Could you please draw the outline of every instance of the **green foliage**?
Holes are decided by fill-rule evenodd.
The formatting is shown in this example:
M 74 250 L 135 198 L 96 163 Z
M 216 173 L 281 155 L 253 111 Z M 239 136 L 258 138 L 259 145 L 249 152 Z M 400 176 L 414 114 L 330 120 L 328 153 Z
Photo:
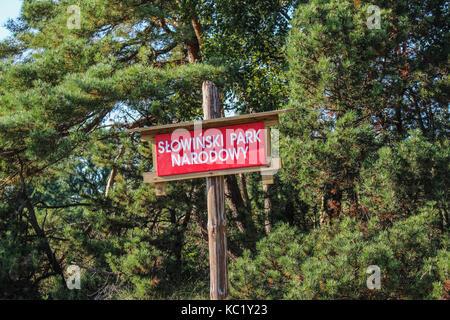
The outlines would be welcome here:
M 411 132 L 411 136 L 407 139 L 393 145 L 384 147 L 379 150 L 376 160 L 368 161 L 362 171 L 362 180 L 360 188 L 361 201 L 366 208 L 385 218 L 400 218 L 397 216 L 407 216 L 414 212 L 415 208 L 423 206 L 426 201 L 435 201 L 442 214 L 443 224 L 448 222 L 448 188 L 450 184 L 448 172 L 450 162 L 448 140 L 432 143 L 426 140 L 420 132 Z
M 312 231 L 309 235 L 300 235 L 297 229 L 284 224 L 279 225 L 269 236 L 258 243 L 256 255 L 252 256 L 248 251 L 231 266 L 232 297 L 238 299 L 405 299 L 444 298 L 442 292 L 449 275 L 448 234 L 443 235 L 439 230 L 439 212 L 434 207 L 432 203 L 419 210 L 417 214 L 403 221 L 395 222 L 389 230 L 384 230 L 379 220 L 375 218 L 368 224 L 364 224 L 356 219 L 347 217 L 326 228 Z M 381 290 L 369 290 L 366 285 L 367 278 L 366 269 L 371 265 L 377 265 L 381 270 Z
M 360 179 L 360 170 L 363 163 L 372 152 L 378 148 L 374 130 L 368 124 L 356 128 L 353 124 L 358 120 L 354 112 L 348 112 L 339 119 L 333 129 L 319 137 L 312 137 L 304 140 L 288 135 L 282 140 L 282 157 L 287 162 L 286 170 L 282 174 L 283 180 L 291 182 L 299 196 L 309 207 L 308 218 L 314 223 L 318 205 L 327 206 L 334 217 L 341 212 L 345 214 L 356 215 L 358 211 L 356 195 L 356 185 Z M 320 198 L 329 197 L 330 203 L 320 204 Z
M 378 180 L 379 168 L 374 163 L 378 149 L 409 138 L 410 129 L 420 131 L 429 144 L 443 144 L 444 154 L 448 152 L 447 136 L 448 132 L 448 102 L 441 99 L 441 90 L 448 87 L 447 49 L 444 43 L 449 34 L 445 22 L 448 16 L 448 8 L 443 1 L 412 2 L 408 4 L 404 1 L 389 2 L 383 1 L 310 1 L 300 5 L 294 15 L 287 50 L 289 69 L 290 103 L 297 111 L 285 118 L 282 154 L 287 160 L 282 180 L 297 187 L 299 196 L 308 206 L 307 216 L 312 225 L 325 222 L 342 213 L 364 217 L 375 206 L 363 207 L 360 186 L 363 165 L 370 171 L 364 179 Z M 439 166 L 442 180 L 436 188 L 439 194 L 446 194 L 444 183 L 448 175 L 448 167 L 424 154 L 430 161 L 419 158 L 420 166 Z M 369 5 L 377 5 L 380 9 L 381 28 L 377 29 L 369 28 L 366 23 L 368 19 L 367 9 Z M 397 175 L 405 178 L 397 184 L 403 188 L 414 188 L 412 181 L 406 181 L 411 174 L 404 172 L 405 168 L 389 172 L 387 179 L 392 179 Z M 410 189 L 409 194 L 424 201 L 437 199 L 432 197 L 424 198 Z M 394 192 L 393 188 L 378 189 L 375 193 Z M 382 205 L 390 206 L 389 199 L 385 196 Z M 428 187 L 429 183 L 425 179 L 418 184 Z M 409 206 L 415 206 L 409 199 L 403 199 Z M 440 202 L 446 199 L 441 196 Z
M 226 115 L 274 110 L 290 105 L 296 111 L 282 117 L 280 144 L 283 169 L 275 175 L 274 184 L 264 190 L 258 173 L 226 177 L 226 201 L 228 254 L 234 261 L 230 269 L 233 298 L 308 299 L 448 299 L 448 161 L 448 5 L 443 1 L 390 1 L 316 0 L 302 1 L 96 0 L 24 0 L 19 18 L 6 23 L 13 36 L 0 42 L 0 299 L 208 299 L 209 273 L 205 184 L 202 179 L 169 182 L 166 196 L 157 197 L 153 186 L 142 184 L 142 173 L 153 169 L 151 146 L 125 129 L 202 119 L 201 83 L 206 79 L 216 82 Z M 81 290 L 68 290 L 65 283 L 67 266 L 78 263 L 82 269 Z M 366 289 L 366 268 L 375 263 L 382 271 L 382 289 L 373 291 Z M 381 8 L 381 29 L 367 28 L 368 6 L 375 4 Z M 67 28 L 68 6 L 79 5 L 82 23 L 79 29 Z

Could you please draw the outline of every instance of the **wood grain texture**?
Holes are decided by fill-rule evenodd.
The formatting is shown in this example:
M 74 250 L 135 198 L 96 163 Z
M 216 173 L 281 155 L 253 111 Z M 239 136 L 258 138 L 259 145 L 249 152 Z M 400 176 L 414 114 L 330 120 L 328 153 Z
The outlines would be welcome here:
M 266 175 L 261 175 L 263 185 L 265 186 L 266 185 L 272 184 L 274 183 L 274 179 L 273 174 L 268 174 Z
M 213 300 L 222 300 L 227 298 L 229 291 L 228 281 L 227 258 L 226 220 L 225 211 L 224 184 L 224 176 L 218 176 L 220 177 L 206 178 L 207 197 L 208 219 L 208 231 L 210 263 L 210 298 Z
M 210 296 L 211 300 L 222 300 L 228 298 L 229 288 L 228 281 L 227 258 L 226 219 L 225 210 L 224 176 L 206 178 L 208 221 L 209 256 L 210 260 Z M 211 81 L 205 81 L 202 86 L 203 98 L 203 111 L 205 119 L 212 119 L 221 117 L 219 100 L 217 87 Z
M 156 172 L 149 172 L 143 173 L 144 183 L 153 183 L 173 181 L 200 178 L 206 178 L 227 175 L 244 173 L 253 172 L 258 172 L 262 170 L 271 168 L 270 163 L 268 164 L 270 165 L 262 166 L 248 167 L 238 168 L 219 170 L 204 172 L 199 172 L 167 176 L 160 176 L 162 177 L 157 176 Z
M 157 172 L 157 148 L 154 135 L 153 135 L 149 141 L 151 142 L 152 152 L 153 170 L 153 172 Z
M 158 196 L 162 196 L 167 195 L 167 192 L 166 187 L 167 183 L 165 182 L 154 183 L 155 189 L 155 195 Z
M 267 160 L 267 165 L 263 166 L 236 168 L 223 170 L 219 170 L 207 172 L 190 173 L 181 175 L 165 176 L 161 177 L 157 176 L 157 172 L 144 172 L 143 177 L 144 183 L 149 183 L 153 184 L 163 182 L 175 181 L 189 179 L 214 177 L 234 174 L 238 174 L 252 172 L 261 172 L 261 175 L 273 175 L 277 170 L 281 169 L 281 158 L 271 158 Z

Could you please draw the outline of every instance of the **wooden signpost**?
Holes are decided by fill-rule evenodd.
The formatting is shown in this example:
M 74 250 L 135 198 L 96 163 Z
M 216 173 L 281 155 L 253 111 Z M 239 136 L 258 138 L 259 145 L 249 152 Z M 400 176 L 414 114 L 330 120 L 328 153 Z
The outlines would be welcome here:
M 206 178 L 208 218 L 208 231 L 210 266 L 210 297 L 214 300 L 226 299 L 228 295 L 228 279 L 226 255 L 227 251 L 224 182 L 225 175 L 249 172 L 261 172 L 262 180 L 264 185 L 273 183 L 273 175 L 281 166 L 281 159 L 277 157 L 272 157 L 272 151 L 270 127 L 278 124 L 278 114 L 292 110 L 280 110 L 222 118 L 216 85 L 209 81 L 205 81 L 202 86 L 203 94 L 203 111 L 205 120 L 133 129 L 127 131 L 131 133 L 140 132 L 143 141 L 150 141 L 152 145 L 153 172 L 147 172 L 143 174 L 144 182 L 155 185 L 155 191 L 158 196 L 166 195 L 166 184 L 170 181 L 199 178 Z

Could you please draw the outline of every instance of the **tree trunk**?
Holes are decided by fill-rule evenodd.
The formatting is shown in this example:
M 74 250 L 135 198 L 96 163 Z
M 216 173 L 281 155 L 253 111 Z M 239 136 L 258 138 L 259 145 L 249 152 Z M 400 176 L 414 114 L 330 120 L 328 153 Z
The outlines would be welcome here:
M 113 167 L 109 176 L 105 192 L 105 197 L 108 197 L 109 193 L 112 188 L 114 184 L 114 180 L 117 173 L 117 167 L 116 165 L 119 159 L 123 153 L 124 151 L 124 147 L 122 144 L 119 149 L 118 155 L 115 158 L 113 163 Z
M 245 174 L 241 173 L 240 175 L 239 173 L 239 185 L 241 189 L 242 195 L 242 197 L 248 210 L 251 210 L 251 205 L 250 200 L 248 194 L 246 177 Z
M 245 229 L 240 217 L 239 216 L 239 210 L 237 206 L 233 200 L 235 189 L 234 191 L 228 182 L 228 180 L 229 176 L 226 176 L 225 183 L 226 200 L 229 207 L 232 213 L 233 218 L 236 220 L 236 224 L 238 229 L 241 233 L 245 233 Z
M 264 202 L 264 219 L 265 229 L 267 236 L 271 231 L 272 226 L 271 224 L 270 217 L 271 207 L 271 203 L 269 195 L 269 186 L 271 186 L 267 184 L 263 184 Z
M 201 37 L 203 32 L 202 27 L 197 17 L 194 17 L 191 22 L 195 35 L 196 36 L 192 38 L 185 41 L 185 48 L 187 52 L 189 63 L 193 63 L 197 61 L 201 61 L 202 59 L 200 52 L 201 44 Z
M 237 180 L 235 175 L 230 175 L 225 178 L 228 205 L 232 211 L 234 216 L 237 218 L 238 226 L 241 232 L 245 232 L 251 239 L 255 239 L 257 236 L 256 227 L 249 211 L 241 195 Z
M 20 178 L 22 187 L 22 194 L 24 205 L 27 209 L 28 213 L 28 220 L 36 233 L 37 237 L 41 239 L 42 243 L 41 247 L 45 253 L 54 273 L 61 275 L 64 286 L 66 285 L 63 271 L 61 266 L 51 248 L 47 237 L 43 229 L 39 225 L 33 205 L 29 198 L 27 194 L 25 180 L 23 174 L 23 162 L 19 159 L 20 166 L 19 173 Z
M 342 192 L 337 185 L 327 185 L 325 189 L 322 199 L 320 222 L 321 226 L 325 224 L 329 223 L 335 218 L 339 216 L 341 211 L 342 196 Z

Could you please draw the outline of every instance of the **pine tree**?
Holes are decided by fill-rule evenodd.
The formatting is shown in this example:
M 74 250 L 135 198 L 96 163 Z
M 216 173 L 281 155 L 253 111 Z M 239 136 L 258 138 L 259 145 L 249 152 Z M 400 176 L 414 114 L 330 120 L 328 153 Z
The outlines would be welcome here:
M 232 266 L 230 275 L 232 298 L 239 299 L 397 299 L 445 299 L 446 295 L 445 290 L 449 275 L 448 233 L 443 236 L 439 233 L 439 215 L 434 203 L 427 203 L 417 215 L 394 223 L 389 230 L 384 230 L 379 220 L 375 218 L 366 226 L 355 218 L 347 217 L 325 229 L 317 229 L 303 236 L 297 228 L 284 224 L 277 225 L 269 236 L 261 240 L 257 245 L 257 252 L 253 255 L 247 250 Z M 380 288 L 376 290 L 369 289 L 366 282 L 371 274 L 366 271 L 371 264 L 380 268 Z
M 204 280 L 192 282 L 193 292 L 179 293 L 190 296 L 204 291 L 207 267 L 206 218 L 203 181 L 197 180 L 170 184 L 168 197 L 156 198 L 152 187 L 142 184 L 142 172 L 152 170 L 151 149 L 137 137 L 124 133 L 124 129 L 191 120 L 201 118 L 201 85 L 204 80 L 214 81 L 220 88 L 222 103 L 228 112 L 252 112 L 279 108 L 286 97 L 279 94 L 286 88 L 281 74 L 285 61 L 281 47 L 288 29 L 288 14 L 294 1 L 238 4 L 228 1 L 153 1 L 137 0 L 47 1 L 24 1 L 20 17 L 7 25 L 13 36 L 0 43 L 0 161 L 2 230 L 12 233 L 1 240 L 5 255 L 11 257 L 1 271 L 17 270 L 21 279 L 1 278 L 9 292 L 14 285 L 21 290 L 28 286 L 48 297 L 89 298 L 88 294 L 105 288 L 97 295 L 101 298 L 167 296 L 185 288 L 176 284 L 185 277 Z M 252 247 L 258 236 L 258 221 L 253 221 L 252 211 L 257 209 L 250 198 L 262 198 L 257 189 L 252 195 L 245 185 L 259 184 L 259 178 L 242 176 L 243 186 L 240 190 L 236 177 L 227 177 L 227 203 L 230 214 L 230 255 L 235 256 L 245 247 Z M 68 294 L 63 281 L 63 271 L 72 261 L 83 266 L 85 291 Z M 28 257 L 35 259 L 30 269 L 22 270 L 20 261 Z M 27 248 L 15 259 L 14 247 Z M 273 85 L 273 90 L 267 96 L 267 89 Z M 264 70 L 272 70 L 269 78 Z M 24 292 L 24 298 L 32 294 Z
M 297 112 L 285 117 L 281 150 L 285 169 L 281 178 L 301 204 L 297 214 L 300 228 L 284 223 L 279 225 L 256 245 L 256 252 L 245 251 L 235 262 L 230 273 L 232 298 L 241 299 L 448 299 L 448 293 L 448 176 L 448 68 L 446 63 L 448 54 L 448 5 L 443 1 L 325 1 L 312 0 L 299 6 L 294 16 L 288 44 L 290 102 Z M 374 291 L 367 287 L 367 267 L 377 265 L 381 272 L 381 287 Z M 369 28 L 372 10 L 374 4 L 380 8 L 381 28 Z
M 300 196 L 310 207 L 311 220 L 325 222 L 341 213 L 348 214 L 365 215 L 357 188 L 363 163 L 372 161 L 374 151 L 383 146 L 409 137 L 409 130 L 419 130 L 431 141 L 448 139 L 448 70 L 447 66 L 448 46 L 448 5 L 443 1 L 310 1 L 299 6 L 293 20 L 287 53 L 290 69 L 289 73 L 292 105 L 298 110 L 286 126 L 285 157 L 291 160 L 285 176 L 287 181 L 297 182 Z M 379 10 L 380 27 L 372 27 L 375 12 L 370 8 L 375 5 Z

